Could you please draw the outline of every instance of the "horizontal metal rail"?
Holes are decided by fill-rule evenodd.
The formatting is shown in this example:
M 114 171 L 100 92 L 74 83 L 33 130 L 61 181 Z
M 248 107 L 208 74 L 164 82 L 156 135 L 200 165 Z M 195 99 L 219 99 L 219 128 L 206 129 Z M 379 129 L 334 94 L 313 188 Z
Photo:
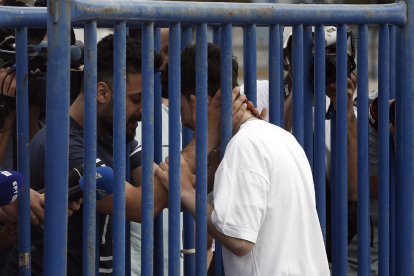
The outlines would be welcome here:
M 84 27 L 73 22 L 82 22 L 96 20 L 100 22 L 128 21 L 141 22 L 178 22 L 195 24 L 200 23 L 230 23 L 234 26 L 241 24 L 255 24 L 259 25 L 280 24 L 290 25 L 303 24 L 388 24 L 403 27 L 406 23 L 406 5 L 402 1 L 394 4 L 378 5 L 332 5 L 314 4 L 306 5 L 306 8 L 299 9 L 298 5 L 278 4 L 254 4 L 222 3 L 174 2 L 139 2 L 132 0 L 117 1 L 105 0 L 99 1 L 77 0 L 72 2 L 72 26 Z M 46 8 L 0 7 L 0 27 L 5 28 L 19 28 L 24 27 L 41 28 L 46 26 Z

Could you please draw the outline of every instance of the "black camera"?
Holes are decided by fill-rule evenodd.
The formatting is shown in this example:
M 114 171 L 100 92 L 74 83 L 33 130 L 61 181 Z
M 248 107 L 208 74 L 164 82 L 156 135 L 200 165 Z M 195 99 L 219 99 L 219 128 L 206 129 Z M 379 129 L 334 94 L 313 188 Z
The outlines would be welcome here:
M 378 131 L 378 121 L 379 115 L 378 117 L 379 112 L 378 97 L 374 99 L 369 108 L 369 123 L 371 127 L 372 128 L 376 131 Z M 393 101 L 389 106 L 389 119 L 391 124 L 395 126 L 395 101 Z
M 326 73 L 325 78 L 326 86 L 327 86 L 336 82 L 337 62 L 336 48 L 336 44 L 326 48 L 325 57 L 325 71 Z M 356 68 L 355 57 L 355 39 L 352 30 L 348 30 L 347 33 L 348 48 L 347 55 L 347 75 L 349 79 L 352 73 Z M 314 81 L 314 57 L 312 60 L 310 71 L 312 81 Z
M 40 105 L 41 109 L 45 109 L 46 105 L 46 88 L 47 54 L 47 42 L 43 41 L 47 31 L 46 29 L 34 29 L 28 28 L 28 78 L 29 102 Z M 83 70 L 77 70 L 83 63 L 83 42 L 76 41 L 75 32 L 71 28 L 71 44 L 70 48 L 71 68 L 71 90 L 70 97 L 72 102 L 76 98 L 80 91 L 82 82 L 83 74 Z M 15 66 L 16 60 L 14 30 L 0 29 L 0 68 L 6 68 Z M 15 98 L 2 95 L 4 93 L 0 93 L 0 106 L 7 107 L 11 109 L 15 109 Z M 6 6 L 25 7 L 30 7 L 26 4 L 18 0 L 5 0 L 2 4 Z M 36 0 L 33 6 L 40 7 L 46 7 L 46 0 Z M 0 92 L 3 92 L 4 87 L 0 87 Z

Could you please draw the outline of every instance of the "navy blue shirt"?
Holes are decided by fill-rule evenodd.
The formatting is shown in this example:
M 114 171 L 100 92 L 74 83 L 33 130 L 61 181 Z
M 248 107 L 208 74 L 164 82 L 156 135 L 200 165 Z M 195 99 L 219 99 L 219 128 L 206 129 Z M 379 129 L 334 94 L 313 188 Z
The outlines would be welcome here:
M 83 211 L 81 206 L 81 209 L 68 218 L 67 264 L 67 276 L 78 276 L 82 275 L 82 240 L 83 218 Z M 44 188 L 45 173 L 45 158 L 46 126 L 35 135 L 30 144 L 30 172 L 31 188 L 35 190 L 39 190 Z M 98 217 L 99 223 L 99 235 L 100 275 L 112 275 L 112 217 L 100 213 Z M 69 157 L 69 170 L 70 170 L 83 164 L 83 128 L 72 118 L 70 118 Z M 32 276 L 43 276 L 43 229 L 39 226 L 31 228 L 32 256 Z M 113 167 L 113 139 L 111 135 L 107 134 L 102 139 L 98 139 L 97 146 L 97 160 L 109 167 Z M 8 257 L 7 265 L 3 272 L 4 276 L 18 275 L 18 264 L 19 256 L 17 242 Z M 139 149 L 138 142 L 134 140 L 130 145 L 131 153 L 130 159 L 131 171 L 141 165 L 141 153 Z

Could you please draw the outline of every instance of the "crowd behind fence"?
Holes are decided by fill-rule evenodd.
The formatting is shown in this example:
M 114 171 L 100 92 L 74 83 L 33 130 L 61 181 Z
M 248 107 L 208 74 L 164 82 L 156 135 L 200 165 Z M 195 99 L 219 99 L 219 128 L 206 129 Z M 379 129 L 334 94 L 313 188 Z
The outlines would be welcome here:
M 113 151 L 114 165 L 113 222 L 113 275 L 129 275 L 131 263 L 126 218 L 124 181 L 128 179 L 129 148 L 125 142 L 126 36 L 128 27 L 142 28 L 142 275 L 164 275 L 162 237 L 162 214 L 154 218 L 154 185 L 153 162 L 162 163 L 161 120 L 161 87 L 154 63 L 154 50 L 160 51 L 160 27 L 169 27 L 169 161 L 170 165 L 168 275 L 180 275 L 180 270 L 184 270 L 184 275 L 206 275 L 207 271 L 207 116 L 207 28 L 213 28 L 213 43 L 221 47 L 221 150 L 222 156 L 232 136 L 232 70 L 232 27 L 243 27 L 244 88 L 248 99 L 257 105 L 256 44 L 256 28 L 269 26 L 269 122 L 284 127 L 284 77 L 283 26 L 293 26 L 292 45 L 293 135 L 304 149 L 312 168 L 316 194 L 316 206 L 323 235 L 326 242 L 327 205 L 332 204 L 332 275 L 348 275 L 348 146 L 349 142 L 347 108 L 347 25 L 357 25 L 357 89 L 358 111 L 357 152 L 358 160 L 357 175 L 358 275 L 371 275 L 370 246 L 371 239 L 369 170 L 368 25 L 379 25 L 379 120 L 378 124 L 379 150 L 379 187 L 378 191 L 379 211 L 379 275 L 413 275 L 413 95 L 414 1 L 409 0 L 387 5 L 311 5 L 163 2 L 58 0 L 50 1 L 48 8 L 0 7 L 0 29 L 15 29 L 16 47 L 18 171 L 24 176 L 24 192 L 19 198 L 18 238 L 20 254 L 20 275 L 31 275 L 30 204 L 29 135 L 29 114 L 27 28 L 47 28 L 48 49 L 47 56 L 47 91 L 45 192 L 45 196 L 44 247 L 44 275 L 66 275 L 68 188 L 55 183 L 68 183 L 69 138 L 70 72 L 70 26 L 84 28 L 84 86 L 85 104 L 84 143 L 85 193 L 92 196 L 83 199 L 83 268 L 83 275 L 99 275 L 99 256 L 97 250 L 96 180 L 96 153 L 97 27 L 114 27 L 114 114 Z M 180 230 L 180 154 L 181 138 L 180 109 L 181 50 L 192 40 L 193 28 L 197 47 L 197 127 L 195 131 L 196 144 L 197 206 L 196 225 L 188 213 L 184 213 L 184 234 Z M 326 110 L 325 95 L 325 39 L 324 26 L 337 26 L 336 59 L 336 110 L 331 113 L 331 173 L 332 202 L 326 202 L 325 125 Z M 395 129 L 395 147 L 389 132 L 388 101 L 396 98 Z M 184 235 L 185 249 L 195 248 L 195 254 L 184 256 L 184 267 L 180 267 L 180 235 Z M 215 244 L 216 275 L 222 275 L 221 247 Z M 183 130 L 183 146 L 192 138 L 187 130 Z M 309 69 L 312 62 L 316 73 L 312 82 Z M 314 40 L 314 60 L 310 51 Z

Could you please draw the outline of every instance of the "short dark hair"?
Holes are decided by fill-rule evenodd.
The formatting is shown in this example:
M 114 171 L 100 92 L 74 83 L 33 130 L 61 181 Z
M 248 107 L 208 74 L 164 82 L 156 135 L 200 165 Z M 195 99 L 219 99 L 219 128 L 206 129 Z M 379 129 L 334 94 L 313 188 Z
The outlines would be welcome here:
M 98 42 L 97 47 L 97 81 L 107 83 L 112 89 L 113 83 L 114 52 L 114 35 L 110 34 Z M 139 74 L 143 71 L 141 69 L 142 57 L 141 42 L 132 38 L 128 36 L 126 38 L 126 61 L 127 83 L 128 81 L 128 74 Z M 157 69 L 162 65 L 162 56 L 158 53 L 154 51 L 154 68 Z
M 195 95 L 196 85 L 196 45 L 190 45 L 185 48 L 181 55 L 181 95 L 185 96 L 189 100 L 191 95 Z M 214 45 L 209 42 L 207 51 L 208 59 L 208 95 L 213 97 L 221 86 L 220 63 L 220 47 Z M 234 55 L 232 58 L 232 87 L 238 86 L 237 77 L 238 79 L 238 64 L 237 59 Z M 161 78 L 162 87 L 163 91 L 168 91 L 168 66 L 166 66 Z

